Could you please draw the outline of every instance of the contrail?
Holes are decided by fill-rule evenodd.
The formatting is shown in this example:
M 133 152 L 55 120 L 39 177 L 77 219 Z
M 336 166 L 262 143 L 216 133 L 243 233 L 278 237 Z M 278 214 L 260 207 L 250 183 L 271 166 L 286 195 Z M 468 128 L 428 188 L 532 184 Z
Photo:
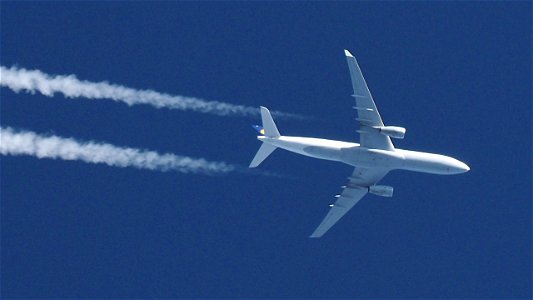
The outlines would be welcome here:
M 160 154 L 156 152 L 130 148 L 118 147 L 110 144 L 78 141 L 71 138 L 65 138 L 53 135 L 45 136 L 29 131 L 18 131 L 8 127 L 0 127 L 0 155 L 26 155 L 44 158 L 71 160 L 80 160 L 88 163 L 103 164 L 118 167 L 130 167 L 160 171 L 176 171 L 182 173 L 194 173 L 214 175 L 235 171 L 239 172 L 240 167 L 223 162 L 216 162 L 208 161 L 202 158 L 194 158 L 169 154 Z
M 38 70 L 27 70 L 23 68 L 18 68 L 14 66 L 8 68 L 0 65 L 0 86 L 4 86 L 9 88 L 15 92 L 24 91 L 31 93 L 39 92 L 44 95 L 49 97 L 53 97 L 55 93 L 61 93 L 67 98 L 77 98 L 82 97 L 92 99 L 110 99 L 115 101 L 127 103 L 129 105 L 147 104 L 159 108 L 165 108 L 204 113 L 222 116 L 244 116 L 251 117 L 261 115 L 258 108 L 215 101 L 209 101 L 197 98 L 161 93 L 151 90 L 139 90 L 119 85 L 102 82 L 93 82 L 77 79 L 75 75 L 50 75 Z M 273 112 L 277 117 L 286 118 L 305 119 L 305 117 L 295 114 L 280 112 Z

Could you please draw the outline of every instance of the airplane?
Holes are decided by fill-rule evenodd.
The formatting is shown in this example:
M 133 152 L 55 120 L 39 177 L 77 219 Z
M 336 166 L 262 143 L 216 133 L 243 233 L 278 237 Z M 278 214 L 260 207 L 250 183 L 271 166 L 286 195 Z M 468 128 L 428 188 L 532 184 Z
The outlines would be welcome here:
M 348 183 L 344 185 L 341 194 L 334 196 L 338 199 L 331 205 L 328 213 L 309 238 L 318 238 L 322 236 L 368 193 L 391 198 L 393 194 L 393 187 L 382 185 L 375 185 L 389 172 L 396 169 L 443 175 L 448 175 L 464 173 L 470 170 L 468 165 L 454 158 L 438 154 L 399 149 L 394 147 L 390 138 L 403 139 L 406 132 L 405 128 L 394 126 L 385 126 L 379 113 L 356 59 L 348 50 L 344 50 L 349 69 L 354 92 L 355 104 L 352 108 L 357 111 L 359 127 L 360 143 L 347 142 L 317 138 L 304 137 L 282 136 L 278 130 L 269 111 L 266 107 L 260 106 L 262 126 L 257 125 L 253 127 L 261 134 L 256 138 L 263 143 L 248 167 L 253 168 L 259 166 L 275 149 L 279 148 L 310 157 L 344 163 L 355 167 L 354 171 L 348 178 Z

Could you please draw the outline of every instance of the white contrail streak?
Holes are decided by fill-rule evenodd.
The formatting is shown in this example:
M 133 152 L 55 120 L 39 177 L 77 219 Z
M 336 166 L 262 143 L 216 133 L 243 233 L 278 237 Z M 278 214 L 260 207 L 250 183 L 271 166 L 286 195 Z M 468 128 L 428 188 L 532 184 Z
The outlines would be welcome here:
M 69 138 L 64 138 L 51 135 L 45 136 L 29 131 L 18 131 L 8 127 L 0 127 L 0 155 L 26 155 L 44 158 L 71 160 L 78 160 L 90 163 L 99 163 L 117 167 L 132 167 L 140 169 L 163 171 L 175 171 L 183 173 L 197 173 L 213 175 L 235 171 L 240 167 L 222 162 L 212 162 L 208 160 L 170 154 L 160 154 L 156 152 L 136 149 L 119 147 L 107 143 L 84 142 Z
M 82 97 L 92 99 L 109 99 L 126 103 L 129 105 L 146 104 L 159 108 L 165 108 L 205 113 L 223 116 L 257 116 L 261 113 L 258 108 L 215 101 L 208 101 L 196 98 L 176 95 L 171 95 L 150 90 L 139 90 L 105 82 L 91 82 L 77 79 L 75 75 L 50 75 L 38 70 L 27 70 L 23 68 L 18 68 L 14 66 L 8 68 L 0 65 L 0 86 L 4 86 L 9 88 L 15 92 L 24 91 L 31 93 L 39 92 L 44 95 L 49 97 L 53 97 L 55 93 L 61 93 L 67 98 L 75 98 Z M 294 114 L 279 112 L 273 112 L 277 117 L 302 119 L 304 117 Z

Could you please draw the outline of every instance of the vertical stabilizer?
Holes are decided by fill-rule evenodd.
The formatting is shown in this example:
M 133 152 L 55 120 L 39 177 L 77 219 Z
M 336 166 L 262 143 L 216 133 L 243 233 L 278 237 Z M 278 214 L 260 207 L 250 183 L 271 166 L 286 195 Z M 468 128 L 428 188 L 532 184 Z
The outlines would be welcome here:
M 254 168 L 258 166 L 277 148 L 271 144 L 263 143 L 255 156 L 249 166 L 250 168 Z
M 260 108 L 261 110 L 261 114 L 264 131 L 264 135 L 267 137 L 272 138 L 276 138 L 280 137 L 280 134 L 275 124 L 269 111 L 266 107 L 261 106 Z

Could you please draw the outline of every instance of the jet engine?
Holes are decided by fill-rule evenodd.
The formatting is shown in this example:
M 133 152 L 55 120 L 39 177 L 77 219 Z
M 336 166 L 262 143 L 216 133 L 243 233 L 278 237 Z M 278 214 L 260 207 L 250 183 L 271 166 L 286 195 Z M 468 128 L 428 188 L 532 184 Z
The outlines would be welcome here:
M 392 138 L 403 139 L 405 135 L 406 131 L 406 129 L 402 127 L 390 126 L 383 126 L 377 128 L 381 134 L 388 136 Z
M 380 185 L 375 185 L 373 186 L 369 186 L 368 191 L 368 192 L 379 196 L 386 197 L 392 197 L 393 195 L 393 187 Z

